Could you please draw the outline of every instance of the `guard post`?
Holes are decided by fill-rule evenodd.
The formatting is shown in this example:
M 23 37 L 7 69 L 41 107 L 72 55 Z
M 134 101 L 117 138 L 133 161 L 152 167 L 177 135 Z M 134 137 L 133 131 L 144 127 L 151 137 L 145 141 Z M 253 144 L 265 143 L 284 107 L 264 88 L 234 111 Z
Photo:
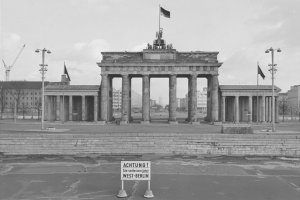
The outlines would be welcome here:
M 128 196 L 124 188 L 124 181 L 127 180 L 147 180 L 148 182 L 148 186 L 144 195 L 145 198 L 153 198 L 154 196 L 152 191 L 150 187 L 151 175 L 151 161 L 121 161 L 121 189 L 118 194 L 117 197 L 122 198 L 124 198 Z

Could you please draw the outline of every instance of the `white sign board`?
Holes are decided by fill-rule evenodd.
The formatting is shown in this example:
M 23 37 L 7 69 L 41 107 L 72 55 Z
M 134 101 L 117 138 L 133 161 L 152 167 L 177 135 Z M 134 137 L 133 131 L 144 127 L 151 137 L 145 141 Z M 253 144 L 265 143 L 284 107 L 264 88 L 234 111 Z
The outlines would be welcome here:
M 150 180 L 151 178 L 151 162 L 149 161 L 121 161 L 121 180 Z

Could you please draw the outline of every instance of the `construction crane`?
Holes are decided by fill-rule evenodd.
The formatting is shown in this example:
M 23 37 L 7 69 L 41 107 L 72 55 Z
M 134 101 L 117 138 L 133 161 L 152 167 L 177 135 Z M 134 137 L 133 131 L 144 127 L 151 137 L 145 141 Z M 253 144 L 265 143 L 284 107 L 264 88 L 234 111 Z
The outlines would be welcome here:
M 2 59 L 4 65 L 6 78 L 6 81 L 9 81 L 9 74 L 12 68 L 15 64 L 17 60 L 21 54 L 24 48 L 25 48 L 25 44 L 24 44 L 17 55 L 15 59 L 11 65 L 7 66 L 4 60 Z

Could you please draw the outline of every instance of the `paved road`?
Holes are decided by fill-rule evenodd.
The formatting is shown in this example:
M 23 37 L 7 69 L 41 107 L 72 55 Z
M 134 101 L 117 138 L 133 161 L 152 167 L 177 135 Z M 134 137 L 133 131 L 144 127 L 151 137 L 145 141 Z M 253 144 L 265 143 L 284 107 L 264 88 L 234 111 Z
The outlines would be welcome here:
M 184 123 L 177 125 L 170 125 L 166 123 L 155 122 L 148 125 L 143 125 L 138 123 L 134 123 L 126 125 L 119 125 L 113 124 L 101 125 L 96 123 L 90 122 L 64 122 L 66 123 L 58 122 L 45 122 L 45 127 L 53 127 L 57 129 L 64 130 L 67 132 L 75 132 L 83 133 L 81 132 L 98 133 L 159 133 L 221 133 L 221 125 L 212 125 L 208 123 L 202 123 L 198 125 L 193 125 Z M 10 132 L 32 130 L 40 130 L 41 127 L 40 122 L 36 121 L 18 120 L 16 124 L 11 120 L 0 120 L 0 133 L 5 132 Z M 276 128 L 279 133 L 284 132 L 296 132 L 300 133 L 300 122 L 294 122 L 292 123 L 282 123 L 276 124 Z M 271 128 L 271 124 L 267 123 L 263 124 L 253 124 L 254 130 L 258 132 L 262 131 L 264 132 Z
M 0 158 L 0 199 L 27 199 L 76 200 L 80 199 L 85 200 L 108 200 L 117 199 L 116 195 L 120 188 L 120 161 L 124 159 L 129 160 L 152 160 L 152 175 L 151 188 L 154 194 L 154 199 L 175 200 L 189 199 L 218 200 L 230 200 L 234 199 L 241 200 L 300 200 L 300 159 L 294 158 L 246 157 L 205 157 L 189 156 L 145 155 L 141 157 L 132 156 L 104 157 L 94 155 L 90 157 L 50 156 L 39 157 L 27 156 L 2 156 Z M 148 183 L 144 181 L 126 181 L 125 188 L 130 197 L 124 199 L 142 199 Z

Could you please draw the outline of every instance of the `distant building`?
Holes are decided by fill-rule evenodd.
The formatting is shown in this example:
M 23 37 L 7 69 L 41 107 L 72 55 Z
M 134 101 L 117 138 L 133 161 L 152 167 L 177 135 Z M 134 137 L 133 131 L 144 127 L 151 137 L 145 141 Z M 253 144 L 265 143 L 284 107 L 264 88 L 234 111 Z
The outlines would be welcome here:
M 150 99 L 150 107 L 155 106 L 157 104 L 156 101 L 157 100 L 154 100 Z
M 197 93 L 197 110 L 201 113 L 206 113 L 207 111 L 207 88 L 205 87 L 201 90 L 203 91 L 198 90 Z M 180 106 L 181 110 L 183 107 L 186 111 L 188 108 L 188 95 L 187 93 L 184 99 L 183 97 L 180 101 Z
M 187 109 L 187 98 L 186 97 L 184 98 L 177 98 L 177 109 L 181 111 L 186 111 Z
M 25 117 L 37 118 L 40 116 L 41 106 L 41 95 L 42 81 L 4 81 L 0 83 L 0 107 L 1 117 L 8 118 L 12 118 L 14 115 L 14 111 L 16 107 L 16 114 Z M 45 82 L 45 85 L 48 85 L 49 82 Z
M 292 113 L 290 114 L 300 115 L 299 113 L 300 111 L 300 85 L 293 85 L 295 86 L 291 86 L 290 90 L 288 90 L 287 95 L 287 101 L 288 107 L 289 105 L 292 111 Z
M 113 110 L 119 110 L 121 109 L 122 101 L 122 91 L 120 90 L 113 89 Z
M 163 101 L 161 96 L 160 95 L 158 103 L 159 105 L 163 105 Z
M 199 113 L 206 113 L 207 111 L 207 89 L 206 87 L 201 91 L 197 91 L 197 110 L 201 112 Z

